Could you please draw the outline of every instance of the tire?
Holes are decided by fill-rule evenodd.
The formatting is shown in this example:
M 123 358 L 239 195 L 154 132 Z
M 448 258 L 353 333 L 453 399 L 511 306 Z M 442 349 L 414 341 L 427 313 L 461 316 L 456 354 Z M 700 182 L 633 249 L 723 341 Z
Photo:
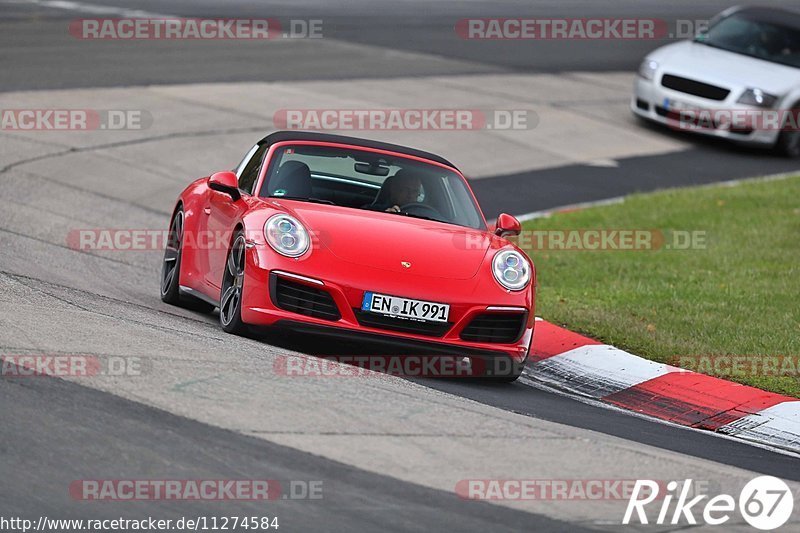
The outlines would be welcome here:
M 776 144 L 776 149 L 780 154 L 789 158 L 796 158 L 800 157 L 800 131 L 782 131 L 779 136 L 778 140 Z
M 800 132 L 795 125 L 793 129 L 785 129 L 781 131 L 775 146 L 776 151 L 782 155 L 791 158 L 796 158 L 800 157 Z M 800 101 L 789 107 L 792 117 L 786 117 L 788 122 L 790 118 L 795 118 L 792 122 L 796 125 L 798 120 L 800 120 Z
M 233 242 L 229 251 L 223 276 L 219 308 L 220 325 L 225 332 L 242 336 L 248 332 L 248 328 L 241 318 L 241 308 L 245 263 L 245 253 L 246 247 L 243 233 L 240 229 L 234 236 Z
M 210 313 L 215 306 L 191 296 L 180 294 L 179 277 L 181 265 L 184 222 L 185 216 L 181 207 L 175 213 L 171 222 L 162 265 L 160 280 L 160 294 L 162 301 L 169 304 L 204 313 Z

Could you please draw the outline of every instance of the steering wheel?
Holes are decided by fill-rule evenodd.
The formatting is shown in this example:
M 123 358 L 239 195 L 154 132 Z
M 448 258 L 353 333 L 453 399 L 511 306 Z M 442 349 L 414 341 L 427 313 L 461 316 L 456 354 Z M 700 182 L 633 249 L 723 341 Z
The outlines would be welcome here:
M 438 210 L 427 204 L 414 202 L 402 205 L 400 208 L 401 213 L 408 213 L 414 215 L 422 216 L 435 219 L 440 221 L 444 219 Z

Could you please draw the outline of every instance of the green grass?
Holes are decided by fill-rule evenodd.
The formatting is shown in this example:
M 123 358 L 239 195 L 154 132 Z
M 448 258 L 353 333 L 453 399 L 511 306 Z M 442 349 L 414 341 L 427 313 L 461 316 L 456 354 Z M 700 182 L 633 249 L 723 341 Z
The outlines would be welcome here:
M 758 357 L 793 356 L 794 362 L 800 358 L 800 176 L 785 180 L 748 182 L 740 185 L 690 188 L 629 196 L 622 204 L 602 206 L 525 222 L 524 230 L 627 229 L 662 230 L 669 244 L 672 231 L 706 231 L 706 249 L 626 251 L 529 250 L 538 274 L 537 314 L 548 320 L 636 354 L 660 362 L 675 363 L 683 356 L 729 355 Z M 741 371 L 718 376 L 761 388 L 800 397 L 800 370 L 773 373 Z

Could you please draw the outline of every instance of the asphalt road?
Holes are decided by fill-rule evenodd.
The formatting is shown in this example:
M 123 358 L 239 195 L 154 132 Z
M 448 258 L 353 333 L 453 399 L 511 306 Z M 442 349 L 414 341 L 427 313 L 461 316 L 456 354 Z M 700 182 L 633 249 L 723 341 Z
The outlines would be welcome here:
M 260 507 L 239 502 L 220 507 L 165 503 L 91 505 L 69 499 L 64 487 L 80 478 L 217 478 L 324 479 L 327 493 L 324 502 L 277 502 L 270 509 L 295 530 L 550 530 L 609 527 L 596 509 L 512 508 L 458 500 L 452 492 L 451 476 L 615 476 L 675 475 L 706 471 L 720 479 L 743 477 L 742 469 L 800 481 L 797 458 L 587 405 L 519 383 L 507 387 L 431 381 L 327 384 L 285 383 L 263 372 L 275 356 L 293 348 L 316 354 L 318 344 L 230 338 L 218 331 L 213 317 L 167 308 L 156 298 L 157 253 L 133 258 L 79 253 L 64 246 L 63 227 L 103 226 L 158 227 L 166 221 L 174 192 L 182 188 L 189 159 L 207 157 L 213 145 L 178 144 L 110 147 L 85 153 L 68 143 L 26 140 L 9 135 L 4 140 L 0 223 L 1 349 L 6 353 L 24 352 L 142 356 L 158 368 L 141 381 L 105 380 L 85 385 L 49 379 L 1 379 L 0 516 L 39 516 L 44 512 L 70 517 L 259 513 Z M 87 13 L 55 7 L 50 2 L 0 1 L 0 92 L 216 82 L 378 79 L 439 75 L 631 70 L 655 42 L 464 42 L 453 33 L 454 20 L 470 17 L 658 17 L 669 21 L 707 18 L 728 2 L 520 2 L 305 2 L 118 1 L 97 0 L 94 4 L 194 17 L 267 17 L 324 20 L 325 39 L 266 43 L 95 43 L 91 46 L 68 35 L 64 24 Z M 520 213 L 645 190 L 796 170 L 796 162 L 716 143 L 698 141 L 682 152 L 619 159 L 613 167 L 576 165 L 484 177 L 473 184 L 488 216 L 501 211 Z M 225 128 L 256 128 L 231 116 Z M 32 188 L 52 193 L 38 200 L 26 192 Z M 69 92 L 51 105 L 69 105 Z M 129 184 L 142 173 L 152 181 Z M 109 185 L 105 176 L 116 176 L 119 185 Z
M 520 382 L 509 385 L 484 384 L 454 380 L 421 379 L 413 378 L 415 383 L 474 400 L 491 406 L 534 417 L 607 434 L 638 442 L 775 476 L 800 481 L 800 471 L 797 458 L 754 447 L 732 439 L 715 438 L 704 432 L 668 425 L 643 418 L 636 418 L 625 412 L 600 408 L 529 386 L 523 376 Z M 268 338 L 271 344 L 299 350 L 304 353 L 322 356 L 329 355 L 372 355 L 379 348 L 361 344 L 337 345 L 334 353 L 330 344 L 300 337 L 286 339 Z
M 500 41 L 460 39 L 453 28 L 458 20 L 472 17 L 567 18 L 571 17 L 652 18 L 663 20 L 673 35 L 693 21 L 703 21 L 736 2 L 715 0 L 662 2 L 569 0 L 527 2 L 429 1 L 376 2 L 371 0 L 282 2 L 186 0 L 111 0 L 78 4 L 78 10 L 52 7 L 60 3 L 47 0 L 0 0 L 0 68 L 6 74 L 0 78 L 0 91 L 241 81 L 348 80 L 467 74 L 618 71 L 633 71 L 647 52 L 674 39 L 587 41 L 543 40 Z M 476 184 L 476 192 L 488 217 L 506 211 L 517 213 L 614 196 L 661 187 L 733 179 L 760 174 L 774 174 L 798 168 L 796 163 L 762 150 L 750 150 L 718 142 L 693 139 L 694 147 L 679 156 L 635 157 L 625 159 L 617 168 L 607 169 L 577 165 L 561 167 L 557 170 L 498 174 L 498 181 Z M 282 39 L 266 42 L 230 41 L 175 42 L 165 41 L 83 41 L 70 36 L 68 22 L 83 17 L 126 17 L 124 9 L 159 15 L 232 18 L 274 18 L 286 25 L 289 20 L 322 20 L 323 39 Z M 749 4 L 796 6 L 793 1 L 757 1 Z M 519 195 L 519 183 L 536 184 L 535 190 L 525 186 Z M 658 128 L 665 138 L 675 137 L 674 133 Z
M 695 139 L 696 147 L 679 153 L 634 157 L 617 160 L 615 167 L 605 167 L 575 164 L 556 168 L 514 173 L 474 181 L 472 186 L 486 216 L 494 218 L 503 211 L 519 215 L 575 204 L 623 196 L 635 192 L 647 192 L 666 188 L 714 183 L 770 174 L 795 172 L 800 164 L 793 160 L 769 154 L 757 149 L 747 149 L 711 140 Z M 508 191 L 517 191 L 514 195 Z
M 235 516 L 277 517 L 283 531 L 445 531 L 520 531 L 529 528 L 550 531 L 583 531 L 578 526 L 527 513 L 461 499 L 452 492 L 437 491 L 367 472 L 290 448 L 206 425 L 72 383 L 51 379 L 12 378 L 0 380 L 0 422 L 3 426 L 0 502 L 0 515 L 38 520 L 40 516 L 63 519 L 139 519 L 149 516 L 165 519 Z M 149 474 L 157 479 L 258 479 L 278 481 L 281 494 L 273 501 L 199 503 L 182 501 L 105 502 L 87 515 L 86 507 L 92 503 L 79 500 L 65 488 L 75 481 L 85 479 L 89 461 L 94 479 L 141 479 Z M 304 487 L 316 488 L 319 499 L 307 498 Z
M 286 26 L 288 20 L 322 20 L 323 39 L 375 47 L 368 49 L 335 46 L 317 47 L 312 39 L 255 43 L 225 41 L 173 43 L 162 41 L 143 41 L 132 47 L 121 41 L 92 42 L 77 40 L 68 33 L 65 21 L 86 17 L 120 17 L 120 13 L 96 13 L 54 8 L 48 0 L 3 0 L 0 15 L 1 66 L 6 74 L 0 80 L 0 90 L 47 88 L 121 86 L 169 83 L 367 78 L 506 71 L 541 72 L 634 70 L 647 52 L 670 41 L 670 36 L 652 40 L 567 41 L 557 40 L 490 41 L 461 39 L 454 30 L 457 21 L 464 18 L 502 17 L 515 18 L 653 18 L 665 21 L 670 33 L 677 36 L 687 21 L 705 20 L 736 2 L 722 0 L 656 2 L 636 0 L 601 2 L 590 0 L 502 1 L 408 0 L 393 2 L 367 0 L 278 2 L 247 0 L 217 2 L 210 0 L 114 0 L 92 1 L 85 4 L 140 10 L 150 13 L 189 17 L 252 18 L 276 18 Z M 791 6 L 797 3 L 783 0 L 755 0 L 747 3 Z M 414 52 L 415 57 L 404 57 L 401 52 Z

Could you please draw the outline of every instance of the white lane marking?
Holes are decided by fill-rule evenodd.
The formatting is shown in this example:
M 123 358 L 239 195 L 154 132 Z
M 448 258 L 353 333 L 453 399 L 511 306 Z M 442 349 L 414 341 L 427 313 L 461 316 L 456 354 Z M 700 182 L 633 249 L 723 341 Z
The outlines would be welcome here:
M 594 207 L 609 205 L 620 204 L 624 202 L 625 197 L 621 196 L 598 200 L 566 205 L 540 211 L 533 212 L 517 216 L 515 217 L 521 222 L 541 218 L 546 218 L 561 211 L 578 210 Z
M 594 398 L 578 395 L 550 385 L 539 380 L 527 367 L 517 383 L 545 392 L 568 398 L 593 407 L 601 408 L 668 426 L 676 429 L 701 433 L 705 435 L 737 442 L 776 453 L 800 459 L 800 453 L 776 447 L 765 442 L 743 440 L 737 436 L 730 435 L 687 426 L 616 406 Z
M 618 168 L 619 164 L 616 160 L 612 159 L 598 159 L 596 160 L 589 161 L 585 163 L 587 166 L 605 168 Z
M 665 364 L 653 362 L 608 345 L 586 345 L 543 360 L 530 366 L 530 370 L 539 380 L 594 398 L 601 398 L 679 369 Z
M 721 427 L 718 431 L 743 439 L 772 443 L 774 445 L 789 448 L 796 448 L 800 446 L 800 400 L 798 401 L 788 401 L 772 406 L 757 413 L 747 415 L 740 419 Z
M 130 18 L 181 18 L 175 15 L 169 15 L 121 7 L 117 7 L 66 0 L 25 0 L 13 3 L 25 3 L 37 5 L 44 7 L 78 12 L 96 15 L 111 15 Z

